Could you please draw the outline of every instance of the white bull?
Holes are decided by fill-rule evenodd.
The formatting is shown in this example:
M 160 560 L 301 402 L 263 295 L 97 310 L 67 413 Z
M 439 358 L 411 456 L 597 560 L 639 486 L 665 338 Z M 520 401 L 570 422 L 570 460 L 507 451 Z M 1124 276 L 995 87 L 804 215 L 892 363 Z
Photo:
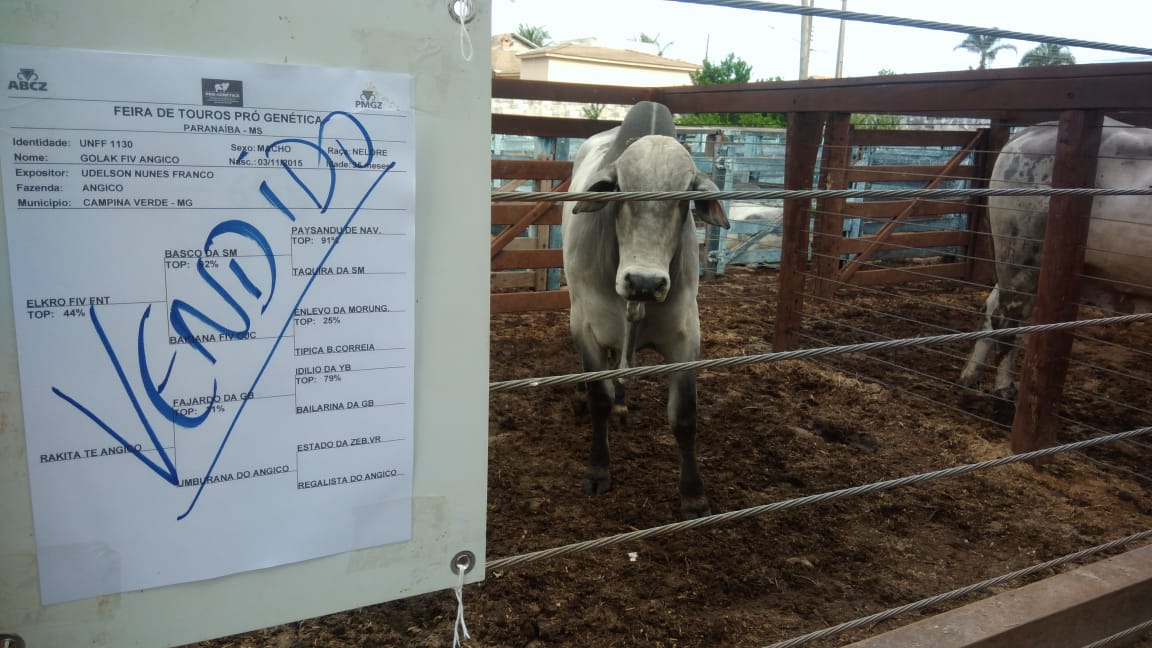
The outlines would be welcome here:
M 586 372 L 606 369 L 614 356 L 623 367 L 631 366 L 635 349 L 653 347 L 668 363 L 698 359 L 700 337 L 697 298 L 699 267 L 695 228 L 687 201 L 654 200 L 630 202 L 591 201 L 572 202 L 565 205 L 562 229 L 565 272 L 571 299 L 570 328 Z M 578 151 L 573 170 L 572 191 L 657 191 L 718 190 L 714 183 L 697 170 L 688 151 L 677 141 L 671 113 L 661 104 L 642 102 L 631 108 L 620 126 L 589 138 Z M 683 372 L 669 376 L 668 417 L 679 448 L 681 509 L 686 518 L 709 514 L 709 506 L 698 471 L 694 449 L 697 402 L 695 373 Z M 585 494 L 599 494 L 611 489 L 607 427 L 614 403 L 623 405 L 623 383 L 603 381 L 588 384 L 588 402 L 593 424 L 592 443 L 582 490 Z M 707 201 L 697 213 L 706 221 L 726 228 L 728 223 L 717 201 Z
M 1152 199 L 1148 196 L 1101 196 L 1094 198 L 1086 249 L 1081 301 L 1112 311 L 1129 313 L 1152 311 Z M 987 299 L 985 329 L 996 329 L 1024 324 L 1031 316 L 1038 279 L 1038 266 L 1045 233 L 1049 197 L 989 197 L 989 217 L 995 252 L 996 284 Z M 1152 130 L 1134 127 L 1106 118 L 1099 151 L 1095 186 L 1099 188 L 1152 188 Z M 995 163 L 990 184 L 991 188 L 1050 187 L 1056 147 L 1057 127 L 1053 122 L 1026 128 L 1006 144 Z M 993 394 L 1013 402 L 1016 389 L 1013 373 L 1019 348 L 1015 340 L 978 340 L 959 381 L 969 388 L 978 384 L 989 352 L 996 347 L 997 371 Z

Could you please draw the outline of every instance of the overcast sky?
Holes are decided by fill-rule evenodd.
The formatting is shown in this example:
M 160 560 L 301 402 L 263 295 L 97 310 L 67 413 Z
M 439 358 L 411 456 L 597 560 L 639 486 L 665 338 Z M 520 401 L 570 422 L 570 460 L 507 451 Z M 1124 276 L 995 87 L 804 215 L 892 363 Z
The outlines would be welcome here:
M 671 43 L 664 56 L 699 63 L 707 55 L 715 63 L 731 52 L 751 64 L 753 80 L 778 76 L 786 80 L 799 77 L 800 16 L 684 3 L 671 0 L 492 0 L 492 33 L 514 32 L 520 24 L 545 27 L 554 41 L 597 36 L 603 46 L 623 47 L 642 32 L 656 36 L 662 44 Z M 1079 6 L 1045 0 L 965 0 L 961 2 L 914 0 L 848 0 L 848 11 L 895 16 L 1142 47 L 1152 48 L 1152 0 L 1095 0 Z M 964 34 L 848 21 L 846 34 L 844 76 L 871 76 L 886 68 L 898 73 L 965 70 L 978 64 L 977 55 L 953 48 L 964 39 Z M 813 36 L 809 75 L 834 76 L 840 21 L 813 17 Z M 1073 48 L 1078 63 L 1150 60 L 1143 57 L 1114 52 Z M 1010 41 L 1018 50 L 1001 52 L 990 67 L 1016 67 L 1020 57 L 1037 43 Z M 816 7 L 840 9 L 841 0 L 815 0 Z M 798 5 L 800 0 L 777 0 Z M 1051 10 L 1054 5 L 1063 7 L 1058 13 Z

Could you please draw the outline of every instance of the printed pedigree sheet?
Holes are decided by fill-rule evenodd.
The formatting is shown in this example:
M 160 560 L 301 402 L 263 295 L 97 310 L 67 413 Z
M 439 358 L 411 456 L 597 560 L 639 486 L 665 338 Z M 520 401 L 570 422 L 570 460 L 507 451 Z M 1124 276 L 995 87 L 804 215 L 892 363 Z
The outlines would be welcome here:
M 411 532 L 414 311 L 414 133 L 411 77 L 403 74 L 8 46 L 0 47 L 3 84 L 0 154 L 35 531 L 44 604 L 203 579 L 410 539 Z

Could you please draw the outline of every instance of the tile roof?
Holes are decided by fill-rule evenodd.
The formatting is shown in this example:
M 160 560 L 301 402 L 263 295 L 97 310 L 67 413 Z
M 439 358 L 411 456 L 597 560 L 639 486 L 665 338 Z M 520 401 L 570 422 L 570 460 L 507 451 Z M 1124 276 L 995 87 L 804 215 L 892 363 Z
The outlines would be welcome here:
M 556 45 L 535 49 L 519 53 L 518 57 L 522 60 L 552 57 L 573 58 L 636 65 L 694 71 L 702 68 L 700 64 L 669 58 L 632 50 L 611 48 L 571 43 L 563 43 Z

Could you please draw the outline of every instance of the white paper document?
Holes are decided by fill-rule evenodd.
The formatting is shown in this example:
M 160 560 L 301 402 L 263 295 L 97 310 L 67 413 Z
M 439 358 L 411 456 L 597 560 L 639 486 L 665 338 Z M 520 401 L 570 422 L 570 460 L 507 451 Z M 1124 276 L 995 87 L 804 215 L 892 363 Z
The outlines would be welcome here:
M 41 593 L 44 604 L 210 578 L 410 539 L 411 531 L 415 279 L 413 78 L 404 74 L 0 45 L 0 159 Z

